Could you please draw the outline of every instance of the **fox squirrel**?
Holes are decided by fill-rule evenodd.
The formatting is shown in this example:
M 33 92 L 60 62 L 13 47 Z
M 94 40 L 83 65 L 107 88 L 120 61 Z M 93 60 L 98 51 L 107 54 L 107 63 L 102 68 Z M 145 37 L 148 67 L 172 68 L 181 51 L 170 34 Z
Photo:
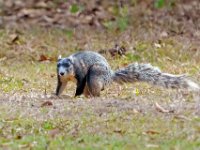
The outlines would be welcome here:
M 113 81 L 119 83 L 127 82 L 142 81 L 150 83 L 156 85 L 162 86 L 166 88 L 185 88 L 194 90 L 199 91 L 200 87 L 195 83 L 187 79 L 185 75 L 174 75 L 166 73 L 161 72 L 158 68 L 153 66 L 149 64 L 141 64 L 135 63 L 131 64 L 124 68 L 117 70 L 116 72 L 112 71 L 106 59 L 101 55 L 95 52 L 89 51 L 84 51 L 73 54 L 66 58 L 61 58 L 61 55 L 58 59 L 57 66 L 57 77 L 58 81 L 56 91 L 56 95 L 59 96 L 63 91 L 66 86 L 68 81 L 76 81 L 77 83 L 76 91 L 75 96 L 80 96 L 78 95 L 84 94 L 86 97 L 91 96 L 100 96 L 100 92 L 110 83 Z

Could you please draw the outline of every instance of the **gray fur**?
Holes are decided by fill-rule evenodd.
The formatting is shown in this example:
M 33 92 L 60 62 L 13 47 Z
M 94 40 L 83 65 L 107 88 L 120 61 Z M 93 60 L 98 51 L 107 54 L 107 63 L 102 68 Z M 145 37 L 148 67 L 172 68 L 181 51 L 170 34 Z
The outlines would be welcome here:
M 56 95 L 60 95 L 62 92 L 60 88 L 61 87 L 63 86 L 59 85 L 63 82 L 67 82 L 71 80 L 72 76 L 76 79 L 77 85 L 76 93 L 75 96 L 77 96 L 83 93 L 83 91 L 86 96 L 100 96 L 100 91 L 104 89 L 112 80 L 112 71 L 106 59 L 101 55 L 97 53 L 89 51 L 82 51 L 84 52 L 79 52 L 72 55 L 66 58 L 64 58 L 60 60 L 58 60 L 58 68 L 57 66 L 58 80 L 62 81 L 58 83 L 56 93 Z M 72 63 L 70 66 L 66 67 L 64 65 L 66 62 L 66 60 L 70 60 Z M 65 75 L 63 76 L 60 75 L 60 70 L 65 67 Z M 71 68 L 71 71 L 69 71 L 68 72 L 69 68 Z M 69 72 L 70 72 L 69 78 L 68 76 Z
M 191 81 L 184 75 L 174 75 L 166 73 L 161 72 L 157 67 L 153 67 L 152 65 L 148 64 L 143 64 L 133 63 L 126 67 L 116 71 L 113 76 L 113 80 L 118 83 L 127 82 L 141 81 L 150 83 L 151 84 L 161 86 L 167 88 L 177 88 L 175 89 L 181 88 L 185 88 L 193 90 L 200 90 L 199 86 L 195 83 Z
M 194 90 L 199 90 L 199 86 L 195 83 L 189 80 L 183 75 L 174 75 L 161 72 L 158 68 L 153 66 L 149 64 L 141 64 L 135 63 L 128 66 L 124 68 L 117 70 L 116 72 L 112 71 L 106 59 L 101 55 L 95 52 L 87 51 L 83 51 L 74 54 L 66 58 L 59 59 L 58 62 L 57 72 L 58 74 L 58 83 L 56 93 L 59 96 L 62 92 L 64 87 L 69 80 L 75 79 L 77 83 L 77 87 L 75 97 L 83 93 L 87 96 L 100 96 L 100 91 L 102 90 L 109 84 L 113 81 L 119 83 L 128 82 L 132 83 L 136 81 L 142 81 L 161 86 L 167 88 L 186 88 Z M 66 70 L 64 75 L 60 75 L 62 69 Z

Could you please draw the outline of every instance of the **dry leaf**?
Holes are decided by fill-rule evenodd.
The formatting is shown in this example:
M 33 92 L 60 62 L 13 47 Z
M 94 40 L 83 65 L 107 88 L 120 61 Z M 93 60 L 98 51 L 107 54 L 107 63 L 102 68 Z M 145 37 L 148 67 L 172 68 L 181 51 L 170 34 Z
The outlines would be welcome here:
M 119 128 L 117 128 L 113 131 L 116 133 L 122 134 L 123 132 L 123 130 Z
M 161 48 L 161 45 L 157 43 L 154 43 L 154 46 L 157 48 Z
M 47 101 L 43 103 L 42 102 L 41 107 L 49 106 L 52 106 L 54 104 L 50 101 Z
M 49 57 L 43 54 L 41 54 L 39 60 L 37 61 L 56 61 L 58 59 L 55 57 Z
M 153 134 L 151 135 L 155 134 L 159 134 L 159 132 L 154 130 L 148 130 L 144 133 L 149 134 Z
M 9 41 L 10 44 L 17 43 L 15 42 L 19 40 L 19 36 L 16 34 L 11 34 L 10 37 L 10 43 Z
M 39 61 L 44 61 L 49 60 L 48 57 L 42 54 L 41 56 L 40 54 L 40 58 Z
M 119 46 L 117 43 L 114 48 L 108 50 L 110 53 L 112 57 L 113 55 L 113 57 L 117 55 L 123 56 L 123 54 L 124 56 L 127 51 L 125 47 L 123 46 Z

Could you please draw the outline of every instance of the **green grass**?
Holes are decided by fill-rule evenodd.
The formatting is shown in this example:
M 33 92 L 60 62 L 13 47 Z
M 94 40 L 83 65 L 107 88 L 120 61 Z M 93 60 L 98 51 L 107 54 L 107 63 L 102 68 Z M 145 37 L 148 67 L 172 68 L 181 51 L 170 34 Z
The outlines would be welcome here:
M 131 115 L 132 119 L 126 122 L 126 115 L 122 116 L 115 116 L 114 118 L 112 112 L 105 123 L 101 117 L 92 117 L 92 114 L 88 114 L 87 118 L 84 117 L 77 120 L 61 120 L 57 119 L 46 121 L 35 121 L 31 119 L 15 118 L 15 120 L 0 120 L 1 130 L 0 129 L 1 136 L 0 138 L 1 146 L 5 148 L 8 147 L 15 149 L 24 147 L 25 148 L 43 149 L 47 148 L 52 149 L 57 149 L 58 147 L 62 149 L 69 149 L 67 148 L 76 149 L 104 149 L 102 148 L 111 149 L 132 149 L 133 147 L 136 149 L 156 149 L 154 148 L 163 149 L 188 149 L 199 148 L 200 145 L 199 140 L 199 136 L 193 134 L 198 130 L 195 130 L 199 122 L 195 121 L 187 122 L 174 119 L 167 120 L 166 118 L 151 118 L 151 115 L 137 117 L 136 115 Z M 102 127 L 101 130 L 95 132 L 91 129 L 97 129 L 97 126 Z M 58 132 L 54 135 L 50 134 L 54 129 L 58 129 Z
M 0 55 L 0 99 L 1 103 L 0 110 L 0 147 L 3 149 L 86 149 L 121 149 L 173 149 L 177 150 L 188 149 L 199 149 L 200 145 L 199 141 L 200 123 L 199 116 L 196 107 L 195 98 L 191 92 L 179 91 L 154 87 L 144 83 L 140 83 L 120 85 L 113 84 L 102 92 L 101 98 L 89 99 L 83 97 L 73 98 L 75 85 L 70 83 L 60 99 L 54 96 L 56 84 L 56 59 L 59 54 L 66 56 L 82 49 L 92 49 L 96 51 L 103 49 L 108 49 L 114 46 L 114 42 L 113 37 L 120 37 L 126 35 L 126 31 L 117 33 L 111 31 L 105 32 L 96 31 L 90 32 L 84 31 L 78 31 L 72 32 L 55 29 L 50 30 L 38 29 L 33 29 L 28 31 L 24 31 L 19 35 L 19 42 L 9 44 L 9 34 L 17 34 L 13 31 L 0 30 L 0 42 L 1 46 Z M 133 62 L 150 63 L 159 67 L 166 72 L 179 74 L 184 72 L 189 74 L 199 82 L 199 77 L 198 73 L 200 68 L 199 53 L 190 50 L 194 45 L 185 45 L 175 38 L 169 37 L 158 41 L 160 42 L 136 38 L 139 36 L 133 34 L 133 37 L 122 41 L 118 43 L 125 46 L 128 51 L 124 57 L 117 57 L 113 58 L 109 55 L 104 55 L 108 60 L 112 68 L 116 69 Z M 162 113 L 157 111 L 155 107 L 155 103 L 159 103 L 163 108 L 175 110 L 171 113 Z M 41 54 L 53 61 L 39 61 Z M 52 106 L 41 106 L 46 101 L 52 102 Z M 186 52 L 185 46 L 189 47 Z

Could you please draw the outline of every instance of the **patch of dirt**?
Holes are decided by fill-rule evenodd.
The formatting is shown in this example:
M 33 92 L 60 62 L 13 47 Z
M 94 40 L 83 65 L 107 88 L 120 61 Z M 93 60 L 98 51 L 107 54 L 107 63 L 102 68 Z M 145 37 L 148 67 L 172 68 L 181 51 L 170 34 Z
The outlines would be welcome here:
M 30 117 L 37 120 L 44 120 L 51 119 L 60 118 L 64 117 L 69 119 L 78 118 L 85 114 L 98 116 L 101 117 L 107 116 L 108 114 L 112 114 L 116 113 L 123 114 L 123 113 L 130 114 L 128 113 L 139 115 L 148 115 L 150 114 L 156 117 L 156 116 L 161 114 L 165 117 L 172 117 L 184 116 L 185 113 L 190 113 L 193 115 L 200 115 L 198 110 L 199 101 L 198 97 L 194 97 L 194 101 L 187 101 L 187 97 L 183 96 L 181 92 L 176 93 L 174 90 L 169 93 L 163 93 L 159 100 L 153 95 L 148 97 L 140 96 L 126 100 L 127 99 L 119 99 L 102 97 L 100 98 L 93 98 L 87 99 L 82 97 L 78 98 L 75 98 L 65 95 L 59 98 L 54 95 L 45 95 L 38 92 L 26 93 L 18 93 L 11 95 L 5 95 L 0 98 L 1 105 L 0 110 L 6 109 L 7 116 L 13 116 L 17 115 L 23 118 L 28 118 Z M 166 102 L 165 96 L 167 96 L 171 99 L 170 102 Z M 165 111 L 159 111 L 161 110 L 167 110 Z

